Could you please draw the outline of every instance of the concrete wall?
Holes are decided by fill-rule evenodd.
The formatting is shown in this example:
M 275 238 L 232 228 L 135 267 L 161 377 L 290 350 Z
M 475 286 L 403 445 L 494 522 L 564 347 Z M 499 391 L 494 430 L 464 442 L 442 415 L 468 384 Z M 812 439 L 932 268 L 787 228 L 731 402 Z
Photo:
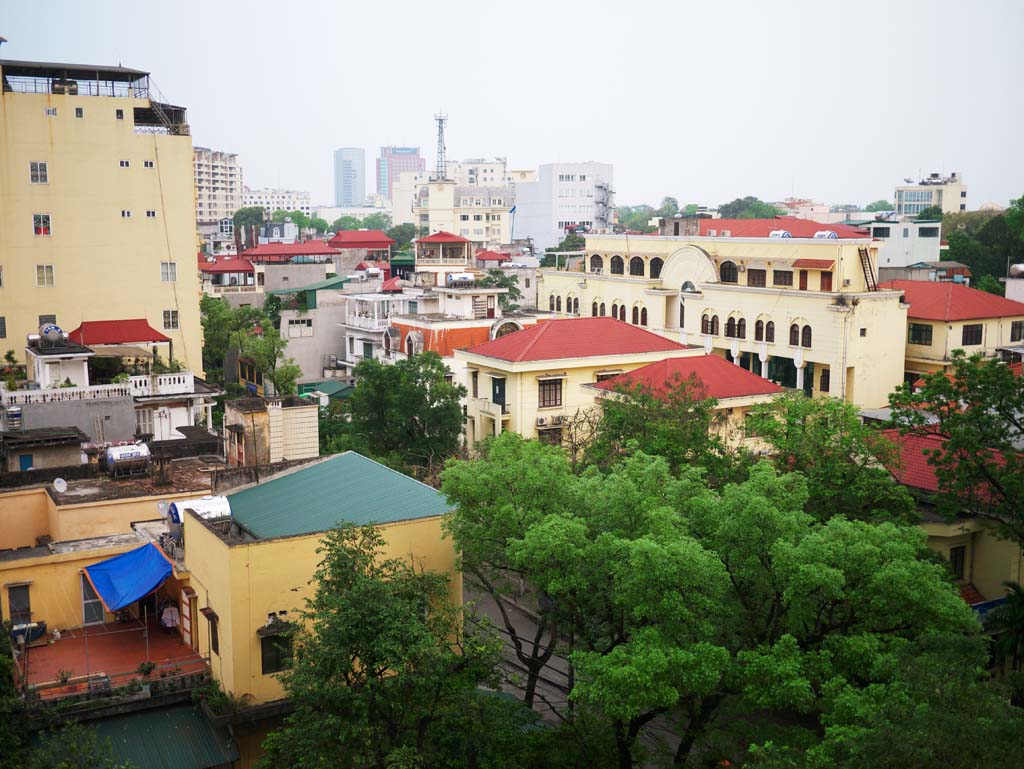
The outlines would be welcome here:
M 32 457 L 32 469 L 42 469 L 82 465 L 82 451 L 78 444 L 59 446 L 43 446 L 18 449 L 8 456 L 6 469 L 10 472 L 20 472 L 20 457 L 27 454 Z
M 46 427 L 77 427 L 94 442 L 99 442 L 134 439 L 136 428 L 134 399 L 129 396 L 51 403 L 37 403 L 21 405 L 24 430 Z
M 319 307 L 319 300 L 317 309 L 300 312 L 296 310 L 281 310 L 281 334 L 288 342 L 284 352 L 285 357 L 294 359 L 302 372 L 297 382 L 322 381 L 325 356 L 332 354 L 344 359 L 345 351 L 345 329 L 344 325 L 346 314 L 345 305 L 341 303 L 326 303 Z M 292 336 L 289 327 L 289 320 L 312 320 L 312 336 Z M 364 332 L 379 337 L 380 333 Z M 329 292 L 317 292 L 321 295 Z
M 0 494 L 0 550 L 34 546 L 38 537 L 49 534 L 48 505 L 50 499 L 44 488 L 33 488 Z
M 297 289 L 324 280 L 328 271 L 333 271 L 331 264 L 266 264 L 260 268 L 265 274 L 264 292 L 285 289 Z
M 282 459 L 291 460 L 314 458 L 319 456 L 319 407 L 313 404 L 308 406 L 294 406 L 280 409 L 282 417 L 282 427 L 283 439 L 282 450 L 283 454 Z

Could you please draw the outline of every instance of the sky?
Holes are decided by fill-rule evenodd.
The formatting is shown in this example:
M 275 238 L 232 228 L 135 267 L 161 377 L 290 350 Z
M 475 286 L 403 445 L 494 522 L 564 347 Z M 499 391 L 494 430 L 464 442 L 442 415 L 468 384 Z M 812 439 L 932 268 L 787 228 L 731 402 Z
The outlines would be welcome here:
M 829 203 L 860 203 L 892 197 L 894 184 L 925 173 L 959 171 L 968 186 L 970 207 L 1024 196 L 1024 156 L 1018 136 L 1024 123 L 1024 90 L 1017 81 L 1024 66 L 1024 2 L 1020 0 L 863 0 L 715 0 L 659 2 L 434 0 L 249 2 L 0 0 L 0 58 L 123 65 L 149 71 L 166 100 L 187 107 L 195 145 L 238 153 L 247 186 L 310 190 L 314 204 L 333 202 L 333 150 L 347 145 L 366 148 L 369 192 L 373 190 L 372 162 L 384 144 L 419 146 L 430 169 L 436 153 L 435 112 L 448 113 L 448 159 L 505 156 L 514 169 L 550 162 L 594 160 L 613 163 L 618 204 L 654 203 L 669 194 L 683 203 L 716 205 L 748 194 L 773 201 L 792 195 Z

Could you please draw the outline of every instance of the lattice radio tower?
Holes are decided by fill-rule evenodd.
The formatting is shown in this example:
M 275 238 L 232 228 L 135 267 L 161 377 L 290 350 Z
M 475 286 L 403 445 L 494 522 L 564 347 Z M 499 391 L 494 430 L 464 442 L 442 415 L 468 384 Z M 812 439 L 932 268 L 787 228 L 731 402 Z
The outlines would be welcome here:
M 437 144 L 436 159 L 435 178 L 440 181 L 447 179 L 446 149 L 445 146 L 444 131 L 447 120 L 447 115 L 440 112 L 433 116 L 437 124 Z

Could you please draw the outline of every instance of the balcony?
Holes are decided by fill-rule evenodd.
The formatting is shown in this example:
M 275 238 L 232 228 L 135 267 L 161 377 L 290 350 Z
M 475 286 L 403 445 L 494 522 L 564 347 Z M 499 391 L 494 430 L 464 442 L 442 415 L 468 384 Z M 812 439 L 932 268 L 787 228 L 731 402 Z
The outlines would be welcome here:
M 349 314 L 346 319 L 346 324 L 353 327 L 374 331 L 384 331 L 390 324 L 390 317 L 382 317 L 366 316 L 354 314 Z
M 260 291 L 261 287 L 254 285 L 219 285 L 211 284 L 209 287 L 213 295 L 218 296 L 229 294 L 252 293 L 256 293 Z
M 467 265 L 469 261 L 465 254 L 448 254 L 441 256 L 416 256 L 415 261 L 417 265 Z
M 162 396 L 167 395 L 190 394 L 195 392 L 194 374 L 189 372 L 172 373 L 149 376 L 130 376 L 131 393 L 133 397 Z
M 511 419 L 509 404 L 499 404 L 485 398 L 477 398 L 472 399 L 475 404 L 480 415 L 490 417 L 494 419 L 509 420 Z
M 7 406 L 46 403 L 59 403 L 133 396 L 131 383 L 120 383 L 107 385 L 93 385 L 85 387 L 53 388 L 34 390 L 0 391 L 0 404 Z

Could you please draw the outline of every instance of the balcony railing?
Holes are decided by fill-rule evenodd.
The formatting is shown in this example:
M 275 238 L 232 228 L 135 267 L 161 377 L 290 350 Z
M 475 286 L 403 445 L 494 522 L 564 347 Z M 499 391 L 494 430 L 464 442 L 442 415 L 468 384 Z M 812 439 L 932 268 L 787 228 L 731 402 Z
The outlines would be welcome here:
M 34 390 L 0 391 L 0 403 L 5 406 L 11 406 L 46 403 L 61 403 L 122 397 L 139 397 L 193 393 L 195 389 L 194 374 L 187 372 L 150 376 L 132 376 L 127 383 L 120 383 L 80 387 L 50 388 Z
M 193 393 L 195 389 L 194 374 L 190 372 L 182 372 L 156 375 L 152 376 L 130 376 L 131 394 L 136 397 L 169 395 Z
M 261 287 L 254 285 L 210 285 L 213 295 L 219 295 L 241 293 L 257 293 Z
M 510 411 L 508 403 L 502 404 L 497 403 L 485 398 L 474 399 L 480 413 L 495 418 L 504 418 L 510 416 Z
M 363 316 L 354 314 L 349 314 L 346 321 L 347 325 L 359 328 L 376 331 L 382 331 L 390 325 L 390 318 L 383 318 L 367 316 Z

